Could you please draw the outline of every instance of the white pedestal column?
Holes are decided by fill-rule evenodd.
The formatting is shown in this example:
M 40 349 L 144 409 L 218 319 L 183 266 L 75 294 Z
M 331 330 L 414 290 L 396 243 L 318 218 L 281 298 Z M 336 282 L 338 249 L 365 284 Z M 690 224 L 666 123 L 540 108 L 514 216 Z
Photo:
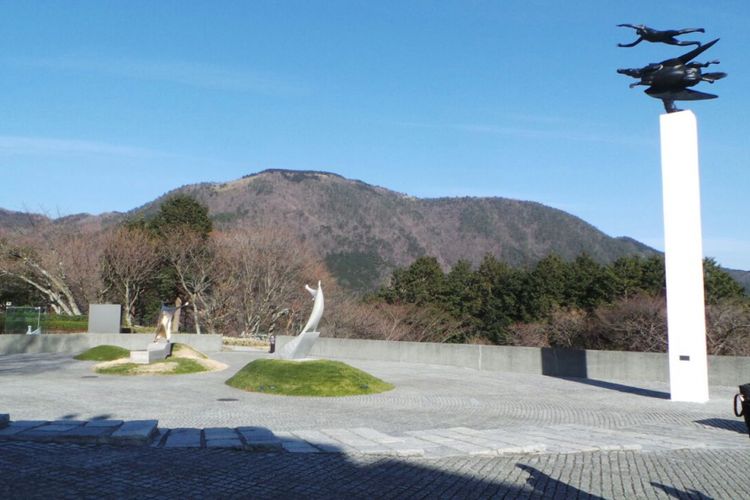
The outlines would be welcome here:
M 688 110 L 674 113 L 664 114 L 660 116 L 666 279 L 667 290 L 668 344 L 671 400 L 675 401 L 706 402 L 709 398 L 706 345 L 700 198 L 697 123 L 694 114 Z

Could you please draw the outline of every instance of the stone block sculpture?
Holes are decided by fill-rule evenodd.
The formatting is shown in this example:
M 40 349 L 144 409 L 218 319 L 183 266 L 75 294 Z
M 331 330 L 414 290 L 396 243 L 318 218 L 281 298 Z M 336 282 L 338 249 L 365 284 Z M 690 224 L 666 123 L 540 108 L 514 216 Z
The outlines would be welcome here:
M 305 284 L 305 288 L 312 296 L 314 301 L 312 311 L 310 317 L 298 336 L 293 340 L 284 346 L 279 352 L 279 356 L 283 359 L 303 359 L 308 355 L 315 341 L 321 333 L 317 330 L 319 321 L 322 317 L 324 309 L 324 298 L 320 280 L 316 290 Z

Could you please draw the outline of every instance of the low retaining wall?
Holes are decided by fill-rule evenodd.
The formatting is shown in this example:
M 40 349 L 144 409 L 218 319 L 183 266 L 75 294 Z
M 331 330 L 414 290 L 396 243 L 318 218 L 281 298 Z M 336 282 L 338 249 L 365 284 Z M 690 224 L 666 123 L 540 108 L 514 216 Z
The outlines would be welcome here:
M 561 377 L 577 377 L 597 380 L 646 381 L 669 382 L 668 357 L 663 353 L 649 353 L 504 346 L 402 342 L 353 339 L 319 338 L 313 347 L 310 356 L 317 357 L 407 362 L 465 367 L 479 370 L 537 374 Z M 713 385 L 735 386 L 750 382 L 750 357 L 708 356 L 709 382 Z M 279 336 L 277 340 L 277 350 L 295 337 Z
M 99 345 L 114 345 L 130 350 L 145 350 L 148 344 L 153 340 L 154 334 L 78 333 L 80 334 L 43 334 L 39 335 L 9 334 L 0 335 L 0 354 L 39 353 L 67 353 L 76 354 Z M 222 336 L 214 334 L 172 334 L 172 342 L 187 344 L 203 353 L 218 352 L 222 347 Z

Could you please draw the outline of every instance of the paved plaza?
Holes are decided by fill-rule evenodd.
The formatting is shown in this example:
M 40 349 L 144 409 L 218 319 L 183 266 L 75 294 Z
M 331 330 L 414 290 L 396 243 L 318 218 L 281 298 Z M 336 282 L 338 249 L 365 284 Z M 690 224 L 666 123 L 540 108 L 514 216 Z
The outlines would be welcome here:
M 230 366 L 225 371 L 192 375 L 123 377 L 98 375 L 91 370 L 93 363 L 74 361 L 70 355 L 46 354 L 0 356 L 0 414 L 10 414 L 10 425 L 0 432 L 0 498 L 59 497 L 295 497 L 348 498 L 483 497 L 618 498 L 750 498 L 750 441 L 743 421 L 733 416 L 730 403 L 737 387 L 711 387 L 711 401 L 705 404 L 670 402 L 667 384 L 614 382 L 489 372 L 443 366 L 344 360 L 397 386 L 384 394 L 338 398 L 294 398 L 243 392 L 224 385 L 224 381 L 247 363 L 267 354 L 245 351 L 214 353 L 211 357 Z M 134 439 L 140 431 L 147 439 Z

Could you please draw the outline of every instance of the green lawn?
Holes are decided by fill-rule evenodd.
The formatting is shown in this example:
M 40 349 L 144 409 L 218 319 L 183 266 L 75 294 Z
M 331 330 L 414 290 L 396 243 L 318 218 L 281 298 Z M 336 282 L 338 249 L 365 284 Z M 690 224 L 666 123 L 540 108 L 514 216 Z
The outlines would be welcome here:
M 225 383 L 229 386 L 248 391 L 295 396 L 324 396 L 329 397 L 380 393 L 393 389 L 394 386 L 342 362 L 323 360 L 297 362 L 281 360 L 262 359 L 250 362 Z

